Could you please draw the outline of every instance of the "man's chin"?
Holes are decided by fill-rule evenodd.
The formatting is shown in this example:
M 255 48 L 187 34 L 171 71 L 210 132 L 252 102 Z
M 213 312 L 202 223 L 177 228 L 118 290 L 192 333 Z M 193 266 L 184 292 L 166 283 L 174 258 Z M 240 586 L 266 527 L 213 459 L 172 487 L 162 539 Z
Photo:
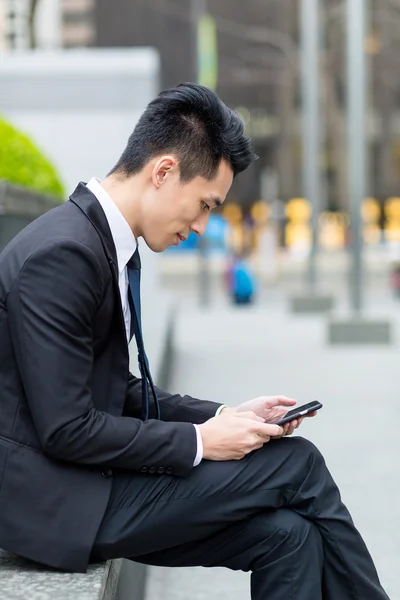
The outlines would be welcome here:
M 147 246 L 148 246 L 153 252 L 158 253 L 164 252 L 168 247 L 172 245 L 164 242 L 159 242 L 151 240 L 146 240 L 144 237 Z

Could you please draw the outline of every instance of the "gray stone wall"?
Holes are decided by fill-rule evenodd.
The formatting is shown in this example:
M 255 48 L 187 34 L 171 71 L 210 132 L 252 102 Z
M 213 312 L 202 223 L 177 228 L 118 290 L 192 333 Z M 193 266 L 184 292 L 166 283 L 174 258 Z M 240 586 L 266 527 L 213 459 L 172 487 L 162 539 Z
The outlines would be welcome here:
M 51 209 L 59 205 L 60 201 L 52 197 L 37 193 L 25 188 L 15 186 L 4 180 L 0 180 L 0 253 L 14 236 L 37 217 Z

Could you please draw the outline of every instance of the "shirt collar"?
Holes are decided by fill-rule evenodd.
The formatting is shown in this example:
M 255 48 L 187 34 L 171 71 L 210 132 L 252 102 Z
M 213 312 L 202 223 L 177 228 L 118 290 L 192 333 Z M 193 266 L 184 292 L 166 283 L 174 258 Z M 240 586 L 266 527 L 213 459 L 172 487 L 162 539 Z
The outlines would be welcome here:
M 105 189 L 101 186 L 100 181 L 96 178 L 92 178 L 85 186 L 92 192 L 99 202 L 106 216 L 111 232 L 116 250 L 118 267 L 120 273 L 124 270 L 128 262 L 134 253 L 137 247 L 137 243 L 134 235 L 129 225 Z

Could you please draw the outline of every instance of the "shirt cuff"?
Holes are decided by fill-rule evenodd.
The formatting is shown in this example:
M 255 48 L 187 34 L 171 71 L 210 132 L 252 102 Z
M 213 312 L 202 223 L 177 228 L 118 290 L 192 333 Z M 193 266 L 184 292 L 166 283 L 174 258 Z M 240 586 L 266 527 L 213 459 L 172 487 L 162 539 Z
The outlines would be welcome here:
M 217 410 L 215 414 L 215 416 L 218 416 L 222 410 L 223 409 L 227 407 L 227 405 L 221 405 Z
M 198 426 L 194 424 L 195 425 L 193 425 L 196 431 L 197 443 L 197 451 L 193 466 L 194 467 L 198 466 L 202 460 L 203 456 L 203 444 L 200 430 Z

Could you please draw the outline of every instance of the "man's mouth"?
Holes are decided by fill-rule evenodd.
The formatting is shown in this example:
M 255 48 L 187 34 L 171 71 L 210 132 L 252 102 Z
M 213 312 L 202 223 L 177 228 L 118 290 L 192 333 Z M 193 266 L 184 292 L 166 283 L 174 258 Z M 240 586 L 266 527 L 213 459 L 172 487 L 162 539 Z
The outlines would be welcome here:
M 187 238 L 182 235 L 178 233 L 179 234 L 177 234 L 181 241 L 183 241 L 183 242 L 187 240 Z

